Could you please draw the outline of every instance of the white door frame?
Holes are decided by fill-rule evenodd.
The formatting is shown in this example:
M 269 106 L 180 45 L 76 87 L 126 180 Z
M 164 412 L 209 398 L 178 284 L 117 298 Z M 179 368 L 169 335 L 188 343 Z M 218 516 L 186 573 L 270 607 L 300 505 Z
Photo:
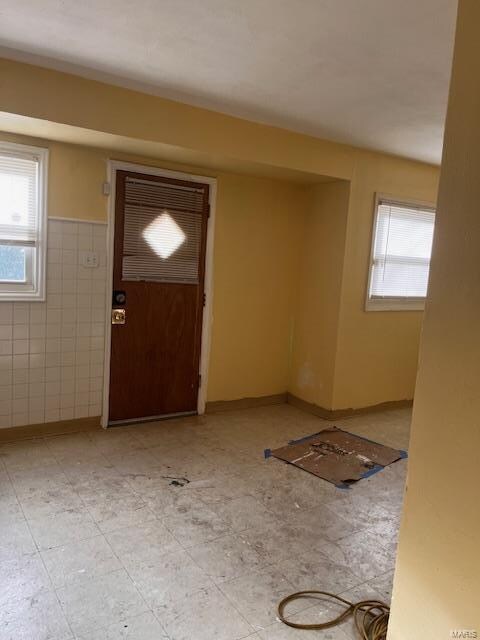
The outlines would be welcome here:
M 107 248 L 107 280 L 106 303 L 105 336 L 104 385 L 102 420 L 102 427 L 107 429 L 109 418 L 110 364 L 111 354 L 111 303 L 113 284 L 113 268 L 115 221 L 115 207 L 116 175 L 118 170 L 129 171 L 170 178 L 204 183 L 209 185 L 209 193 L 210 215 L 208 220 L 206 244 L 204 285 L 205 303 L 203 310 L 200 362 L 200 370 L 201 382 L 198 395 L 197 409 L 198 415 L 205 412 L 206 397 L 213 317 L 213 254 L 217 182 L 216 178 L 174 171 L 145 165 L 109 160 L 107 170 L 110 189 L 108 204 Z

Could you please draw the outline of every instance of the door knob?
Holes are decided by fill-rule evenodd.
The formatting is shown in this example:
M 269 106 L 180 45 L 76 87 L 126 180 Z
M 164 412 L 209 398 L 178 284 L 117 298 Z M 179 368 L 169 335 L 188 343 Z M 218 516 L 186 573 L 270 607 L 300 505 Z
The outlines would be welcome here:
M 124 325 L 126 322 L 126 310 L 124 309 L 112 309 L 111 318 L 112 325 Z

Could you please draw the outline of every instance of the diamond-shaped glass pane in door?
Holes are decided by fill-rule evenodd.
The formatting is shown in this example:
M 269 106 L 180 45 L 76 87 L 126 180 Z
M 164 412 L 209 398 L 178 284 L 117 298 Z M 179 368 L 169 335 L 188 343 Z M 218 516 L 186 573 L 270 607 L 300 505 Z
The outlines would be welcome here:
M 164 211 L 144 229 L 143 236 L 153 251 L 163 259 L 169 258 L 185 241 L 186 237 L 183 231 L 167 211 Z

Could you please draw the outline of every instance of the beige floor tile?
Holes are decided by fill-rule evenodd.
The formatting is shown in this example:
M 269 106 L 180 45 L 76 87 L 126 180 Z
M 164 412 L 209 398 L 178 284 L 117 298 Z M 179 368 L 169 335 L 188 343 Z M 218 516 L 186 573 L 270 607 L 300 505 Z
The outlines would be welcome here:
M 55 594 L 51 591 L 38 593 L 34 598 L 28 597 L 12 601 L 6 606 L 0 608 L 0 639 L 5 640 L 69 640 L 73 638 L 66 620 Z
M 367 496 L 366 498 L 352 488 L 347 494 L 342 493 L 333 501 L 327 502 L 327 507 L 345 520 L 355 524 L 360 528 L 366 529 L 376 525 L 385 523 L 389 521 L 390 516 L 382 506 L 378 504 L 378 498 L 375 496 Z
M 389 527 L 390 522 L 384 527 L 380 527 L 365 531 L 364 533 L 369 535 L 369 544 L 372 544 L 374 539 L 379 547 L 383 547 L 392 558 L 396 558 L 397 548 L 397 536 L 393 535 L 392 531 Z
M 264 629 L 257 634 L 259 640 L 305 640 L 305 635 L 314 633 L 322 640 L 350 640 L 350 639 L 341 628 L 332 628 L 319 631 L 308 631 L 291 628 L 281 623 L 277 623 Z M 315 622 L 313 619 L 311 622 Z
M 45 565 L 55 588 L 76 582 L 85 581 L 111 572 L 121 568 L 122 566 L 102 534 L 98 536 L 84 540 L 74 542 L 41 553 Z
M 88 486 L 88 483 L 99 482 L 110 479 L 120 479 L 120 475 L 118 471 L 108 460 L 104 455 L 100 454 L 95 457 L 89 457 L 81 460 L 77 460 L 64 464 L 61 468 L 74 487 L 80 488 L 84 485 Z
M 341 593 L 340 596 L 354 603 L 363 600 L 377 600 L 382 601 L 381 595 L 369 582 L 365 582 Z
M 54 456 L 41 438 L 36 440 L 30 440 L 0 445 L 0 459 L 3 461 L 8 472 L 35 467 L 39 467 L 56 463 Z
M 390 603 L 392 595 L 393 580 L 394 576 L 394 571 L 392 570 L 369 581 L 368 584 L 372 589 L 382 596 L 383 601 L 388 604 Z
M 89 512 L 84 508 L 76 510 L 71 509 L 53 515 L 40 518 L 32 518 L 28 520 L 30 530 L 40 550 L 45 550 L 61 546 L 68 542 L 78 541 L 90 538 L 100 534 L 100 531 Z
M 379 545 L 376 537 L 366 532 L 351 535 L 341 540 L 336 543 L 340 549 L 344 561 L 350 568 L 351 572 L 365 581 L 372 579 L 393 569 L 395 561 L 394 555 Z
M 230 532 L 228 525 L 210 508 L 200 503 L 189 508 L 163 518 L 163 522 L 167 528 L 174 536 L 182 546 L 187 547 L 218 538 Z
M 195 493 L 196 497 L 206 504 L 213 504 L 240 497 L 251 494 L 251 488 L 246 479 L 228 473 L 228 462 L 226 466 L 221 470 L 217 467 L 216 471 L 203 480 L 199 480 L 193 483 L 189 490 Z
M 182 550 L 181 546 L 172 535 L 159 520 L 153 520 L 144 524 L 120 529 L 106 534 L 106 539 L 119 559 L 127 569 L 134 568 L 140 564 L 153 564 L 165 555 L 173 552 Z
M 213 582 L 207 575 L 192 559 L 185 550 L 163 556 L 152 563 L 143 563 L 129 568 L 129 572 L 137 588 L 149 605 L 153 608 L 161 606 L 167 606 L 176 600 L 185 598 L 200 590 L 213 586 Z
M 80 461 L 98 457 L 99 451 L 89 437 L 87 433 L 77 433 L 65 435 L 49 437 L 45 439 L 45 443 L 54 456 L 58 463 L 63 466 Z
M 0 547 L 0 563 L 9 560 L 13 560 L 27 554 L 31 554 L 38 551 L 26 521 L 24 520 L 1 524 Z
M 71 484 L 67 476 L 60 465 L 55 462 L 50 464 L 23 469 L 17 469 L 10 472 L 10 477 L 16 494 L 20 500 L 25 499 L 40 492 L 46 492 L 64 488 L 71 488 Z
M 131 474 L 126 474 L 125 478 L 130 488 L 139 495 L 145 498 L 150 497 L 154 498 L 160 493 L 166 493 L 170 491 L 171 487 L 169 479 L 165 478 L 163 474 L 156 468 L 148 468 L 139 473 Z
M 123 569 L 83 582 L 74 583 L 56 590 L 59 600 L 68 622 L 76 635 L 83 635 L 92 630 L 114 624 L 147 611 L 147 606 L 134 586 L 132 581 Z
M 172 486 L 168 480 L 168 486 L 159 487 L 157 491 L 153 490 L 144 495 L 142 495 L 152 511 L 160 518 L 175 516 L 179 516 L 193 511 L 198 507 L 203 508 L 204 504 L 189 490 L 190 485 L 181 486 Z
M 125 454 L 124 452 L 106 455 L 106 457 L 120 475 L 125 476 L 141 474 L 150 469 L 155 470 L 159 468 L 159 461 L 151 454 L 150 450 L 144 449 L 140 449 Z
M 231 530 L 237 532 L 253 528 L 258 528 L 279 525 L 277 520 L 254 496 L 244 496 L 228 501 L 210 504 L 211 509 L 228 525 Z
M 81 510 L 84 508 L 84 503 L 78 494 L 70 486 L 60 486 L 50 490 L 42 490 L 31 492 L 28 496 L 20 497 L 20 503 L 27 520 L 51 516 L 74 509 Z
M 177 601 L 168 607 L 163 607 L 156 609 L 156 613 L 171 640 L 238 640 L 252 634 L 253 629 L 224 595 L 215 586 L 197 592 L 191 596 Z
M 323 557 L 319 554 L 309 553 L 308 554 L 289 559 L 279 564 L 278 567 L 294 586 L 294 591 L 310 590 L 314 589 L 326 591 L 336 594 L 340 593 L 359 584 L 362 580 L 356 576 L 349 570 L 348 566 L 337 563 L 327 557 Z
M 106 431 L 91 432 L 87 434 L 89 441 L 93 443 L 97 450 L 108 457 L 110 455 L 123 454 L 127 455 L 141 449 L 145 448 L 144 443 L 139 440 L 135 434 L 135 428 L 130 428 L 113 429 Z
M 211 461 L 206 458 L 202 450 L 194 451 L 192 444 L 185 447 L 178 447 L 178 443 L 176 447 L 172 447 L 165 451 L 163 446 L 155 446 L 149 449 L 163 475 L 175 477 L 184 477 L 192 481 L 203 479 L 208 479 L 214 472 L 215 468 Z
M 398 539 L 400 524 L 400 518 L 390 518 L 389 520 L 365 529 L 377 536 L 384 541 L 384 544 L 396 543 Z
M 40 556 L 37 552 L 32 554 L 25 555 L 13 560 L 9 560 L 1 563 L 0 566 L 1 586 L 0 593 L 0 607 L 8 604 L 9 600 L 18 599 L 34 596 L 40 592 L 53 589 L 51 583 Z
M 147 504 L 139 497 L 132 494 L 110 500 L 106 499 L 100 503 L 92 504 L 87 504 L 87 508 L 100 530 L 104 533 L 127 527 L 144 523 L 156 519 L 154 514 L 149 508 Z
M 181 437 L 180 430 L 174 431 L 173 432 L 166 427 L 166 423 L 150 422 L 151 423 L 140 424 L 131 428 L 134 430 L 135 438 L 147 448 L 161 447 L 161 448 L 165 453 L 177 447 Z M 186 429 L 186 423 L 182 419 L 182 424 Z
M 351 520 L 347 520 L 341 515 L 337 513 L 335 507 L 330 507 L 323 505 L 309 508 L 299 509 L 286 516 L 285 520 L 293 526 L 300 527 L 304 530 L 304 537 L 318 535 L 331 541 L 335 541 L 353 533 L 361 531 L 365 529 L 365 525 L 359 523 Z
M 10 476 L 7 472 L 3 461 L 0 452 L 0 496 L 6 496 L 14 494 L 14 491 Z
M 113 501 L 135 496 L 131 488 L 125 479 L 117 475 L 99 476 L 89 476 L 73 481 L 73 486 L 86 505 L 91 506 L 99 505 Z
M 285 597 L 295 591 L 295 587 L 287 578 L 285 573 L 278 568 L 272 567 L 267 567 L 259 571 L 253 572 L 220 584 L 219 587 L 250 624 L 256 629 L 261 629 L 272 624 L 276 621 L 278 604 Z M 295 603 L 295 607 L 290 607 L 289 611 L 299 611 L 306 605 Z
M 312 539 L 317 543 L 323 538 L 318 533 L 307 535 L 305 529 L 281 521 L 276 525 L 270 525 L 265 527 L 250 529 L 240 533 L 239 535 L 249 547 L 255 550 L 261 558 L 264 565 L 271 564 L 275 564 L 290 557 L 304 554 L 311 549 Z
M 188 550 L 190 555 L 205 572 L 217 583 L 229 580 L 266 565 L 265 559 L 239 534 L 233 534 L 202 544 L 194 546 Z
M 317 506 L 323 503 L 325 499 L 332 495 L 328 483 L 322 480 L 317 489 L 310 486 L 301 486 L 296 483 L 302 481 L 302 476 L 297 478 L 286 478 L 281 481 L 275 480 L 274 485 L 271 489 L 267 490 L 262 489 L 255 495 L 264 505 L 268 509 L 279 518 L 284 519 L 291 518 L 291 514 L 293 514 L 300 510 L 307 509 Z M 306 472 L 296 468 L 297 474 L 305 474 Z
M 311 548 L 315 553 L 329 559 L 336 564 L 348 567 L 351 573 L 355 575 L 361 583 L 365 582 L 392 569 L 393 561 L 388 552 L 382 547 L 372 544 L 372 540 L 367 540 L 362 536 L 365 534 L 355 534 L 337 542 L 331 542 L 326 540 Z
M 86 635 L 77 636 L 77 640 L 169 640 L 155 616 L 150 611 L 133 618 L 128 618 L 123 621 L 101 629 L 96 629 L 90 632 Z
M 13 494 L 0 495 L 0 527 L 4 526 L 17 521 L 25 520 L 25 518 L 19 502 L 16 496 Z

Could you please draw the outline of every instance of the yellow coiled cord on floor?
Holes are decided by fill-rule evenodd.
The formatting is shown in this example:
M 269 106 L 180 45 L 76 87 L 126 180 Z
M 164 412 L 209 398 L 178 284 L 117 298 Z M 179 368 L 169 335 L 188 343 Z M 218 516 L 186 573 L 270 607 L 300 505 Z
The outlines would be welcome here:
M 290 627 L 307 630 L 320 630 L 329 628 L 340 624 L 353 615 L 355 625 L 361 640 L 386 640 L 390 607 L 383 602 L 375 600 L 367 600 L 353 603 L 337 595 L 328 592 L 312 590 L 296 592 L 286 597 L 278 604 L 278 614 L 281 621 Z M 287 604 L 295 600 L 303 598 L 320 598 L 321 595 L 346 605 L 345 610 L 335 618 L 325 622 L 313 624 L 295 623 L 285 618 L 284 611 Z

